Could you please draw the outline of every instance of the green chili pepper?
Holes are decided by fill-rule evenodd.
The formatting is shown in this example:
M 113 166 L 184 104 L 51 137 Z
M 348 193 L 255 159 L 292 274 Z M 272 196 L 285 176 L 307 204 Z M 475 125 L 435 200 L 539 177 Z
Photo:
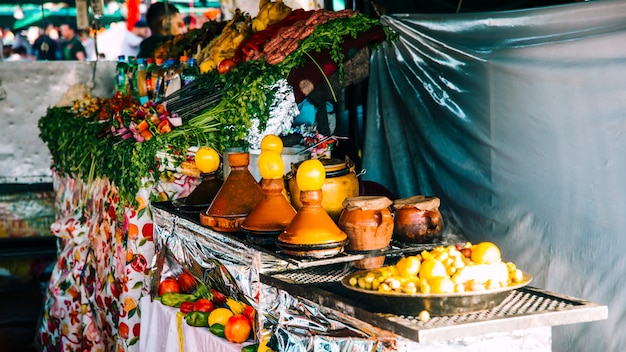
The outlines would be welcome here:
M 196 311 L 192 311 L 185 316 L 186 321 L 188 325 L 196 327 L 209 327 L 208 320 L 209 313 Z
M 162 304 L 173 307 L 180 307 L 181 304 L 186 301 L 195 301 L 196 297 L 192 294 L 188 294 L 168 292 L 164 294 L 160 297 Z
M 257 343 L 249 345 L 243 347 L 241 351 L 242 352 L 257 352 L 259 345 L 260 344 Z
M 223 338 L 225 337 L 224 330 L 224 326 L 216 323 L 210 326 L 210 331 L 215 335 Z

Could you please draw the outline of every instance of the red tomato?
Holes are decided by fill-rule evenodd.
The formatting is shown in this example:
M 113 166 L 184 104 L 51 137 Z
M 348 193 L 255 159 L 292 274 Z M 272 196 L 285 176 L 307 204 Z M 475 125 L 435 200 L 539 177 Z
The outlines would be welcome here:
M 180 287 L 176 279 L 172 278 L 166 278 L 159 284 L 158 289 L 158 295 L 161 296 L 165 293 L 169 292 L 178 293 L 180 292 Z
M 181 312 L 186 314 L 189 313 L 194 310 L 195 303 L 191 301 L 186 301 L 181 303 L 179 308 Z
M 237 314 L 230 317 L 224 327 L 224 334 L 227 340 L 231 342 L 237 343 L 241 343 L 247 340 L 250 336 L 252 329 L 251 324 L 249 320 L 245 315 L 241 314 Z
M 217 66 L 217 70 L 219 74 L 222 74 L 230 72 L 231 70 L 237 66 L 236 62 L 234 60 L 230 59 L 223 59 Z
M 193 307 L 193 311 L 206 312 L 210 312 L 214 310 L 214 304 L 209 299 L 205 298 L 200 298 L 195 302 Z
M 185 293 L 191 293 L 196 289 L 197 283 L 195 277 L 186 271 L 183 271 L 177 278 L 178 283 L 180 287 L 180 290 Z
M 244 307 L 243 315 L 245 315 L 249 320 L 252 326 L 254 324 L 256 317 L 256 312 L 254 308 L 248 305 L 246 305 L 245 309 Z
M 220 306 L 224 304 L 226 302 L 227 298 L 225 295 L 218 291 L 214 289 L 212 289 L 210 290 L 213 296 L 213 301 L 216 306 Z

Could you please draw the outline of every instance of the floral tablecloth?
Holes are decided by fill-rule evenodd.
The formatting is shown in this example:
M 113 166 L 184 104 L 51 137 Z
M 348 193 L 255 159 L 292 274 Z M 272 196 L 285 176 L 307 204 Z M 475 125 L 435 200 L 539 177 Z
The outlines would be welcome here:
M 55 175 L 53 182 L 56 193 L 55 204 L 57 219 L 51 227 L 52 234 L 60 238 L 58 259 L 49 282 L 42 320 L 38 335 L 40 343 L 45 351 L 139 351 L 140 311 L 138 303 L 142 297 L 149 294 L 151 265 L 155 252 L 153 240 L 153 224 L 149 204 L 151 199 L 163 200 L 186 196 L 195 186 L 197 178 L 181 173 L 174 173 L 169 179 L 156 181 L 146 180 L 137 195 L 138 206 L 134 207 L 119 203 L 116 189 L 108 180 L 99 178 L 88 183 L 68 176 Z M 119 221 L 118 210 L 123 211 L 123 221 Z

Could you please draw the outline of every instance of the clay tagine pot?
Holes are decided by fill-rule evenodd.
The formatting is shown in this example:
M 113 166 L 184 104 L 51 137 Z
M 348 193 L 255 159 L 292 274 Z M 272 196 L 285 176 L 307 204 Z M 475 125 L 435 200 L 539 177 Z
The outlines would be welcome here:
M 277 246 L 285 253 L 289 255 L 300 257 L 322 258 L 331 257 L 343 251 L 344 246 L 348 243 L 347 236 L 335 223 L 322 206 L 322 190 L 300 191 L 300 199 L 302 206 L 287 228 L 278 237 L 276 241 Z
M 287 199 L 283 193 L 284 187 L 284 181 L 282 178 L 278 179 L 267 179 L 263 178 L 260 185 L 263 192 L 263 196 L 256 206 L 240 226 L 245 233 L 248 241 L 259 244 L 274 244 L 278 235 L 284 231 L 296 215 L 296 211 Z
M 200 174 L 201 180 L 200 184 L 186 197 L 173 202 L 174 205 L 179 208 L 180 211 L 186 213 L 194 213 L 195 215 L 208 208 L 219 191 L 223 184 L 223 181 L 217 177 L 217 171 L 213 172 Z
M 248 170 L 249 156 L 248 152 L 228 153 L 228 159 L 231 169 L 229 174 L 207 211 L 200 214 L 200 221 L 202 225 L 209 227 L 217 231 L 226 232 L 236 232 L 240 231 L 240 226 L 264 195 L 259 185 Z

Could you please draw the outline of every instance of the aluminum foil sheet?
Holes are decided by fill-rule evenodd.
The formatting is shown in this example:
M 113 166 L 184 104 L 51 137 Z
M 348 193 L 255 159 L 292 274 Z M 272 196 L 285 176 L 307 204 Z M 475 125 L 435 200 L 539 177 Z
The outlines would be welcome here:
M 262 262 L 265 258 L 262 253 L 229 236 L 211 232 L 204 228 L 194 228 L 195 224 L 163 209 L 152 207 L 155 232 L 154 240 L 157 247 L 157 255 L 153 264 L 154 272 L 152 287 L 158 284 L 160 275 L 175 275 L 184 268 L 219 290 L 252 305 L 257 311 L 260 319 L 256 325 L 260 327 L 258 336 L 271 334 L 270 347 L 277 351 L 346 351 L 355 352 L 388 351 L 390 344 L 375 333 L 377 329 L 366 324 L 321 307 L 317 303 L 293 296 L 283 290 L 261 283 L 259 273 L 263 270 Z M 273 264 L 280 262 L 274 259 Z
M 294 118 L 300 114 L 300 111 L 295 100 L 293 89 L 286 79 L 281 79 L 267 89 L 276 93 L 270 107 L 269 118 L 265 127 L 261 126 L 258 119 L 252 119 L 247 139 L 251 149 L 259 149 L 262 138 L 269 134 L 279 135 L 291 129 Z

